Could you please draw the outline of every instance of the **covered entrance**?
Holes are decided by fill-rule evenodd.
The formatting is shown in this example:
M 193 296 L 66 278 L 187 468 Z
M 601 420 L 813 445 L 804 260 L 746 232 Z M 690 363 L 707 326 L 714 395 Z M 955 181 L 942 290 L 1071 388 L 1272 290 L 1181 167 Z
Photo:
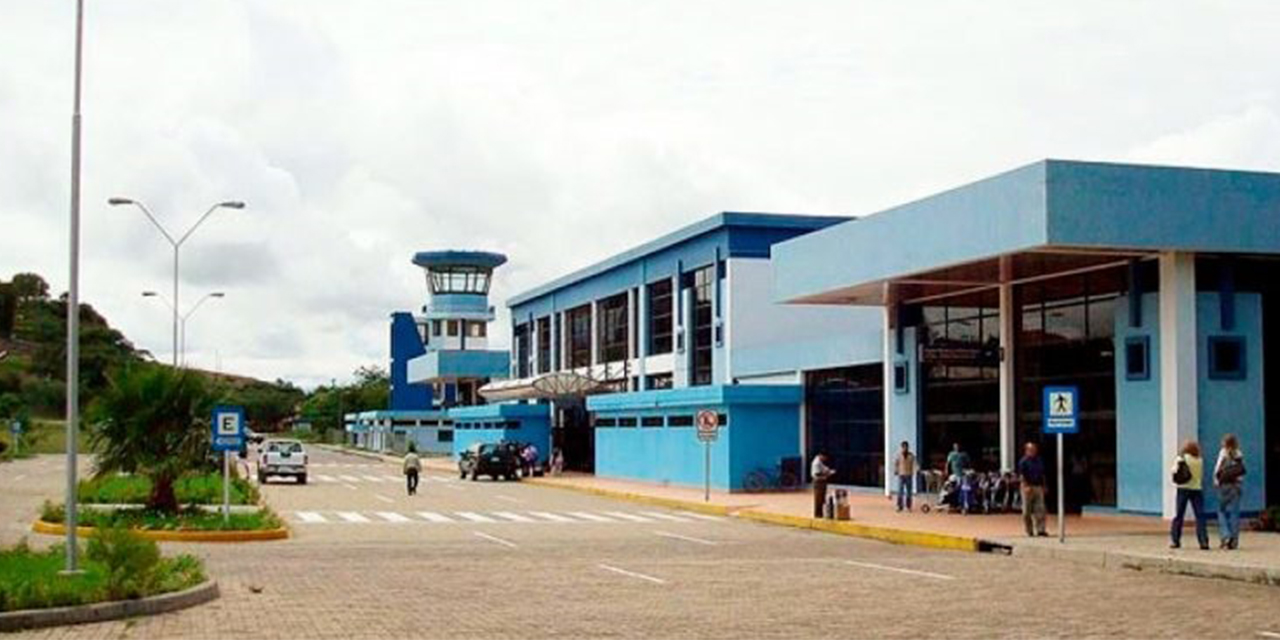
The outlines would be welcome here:
M 806 453 L 804 460 L 811 460 L 819 452 L 825 452 L 837 474 L 832 481 L 839 484 L 874 487 L 882 486 L 884 479 L 884 437 L 882 367 L 877 364 L 805 372 L 805 403 Z M 805 468 L 806 481 L 811 481 Z
M 585 405 L 585 398 L 591 394 L 609 391 L 608 385 L 587 376 L 569 372 L 553 372 L 531 377 L 493 382 L 480 389 L 481 394 L 489 401 L 530 401 L 549 402 L 552 406 L 551 445 L 553 449 L 559 449 L 564 456 L 565 469 L 593 474 L 595 463 L 595 432 Z

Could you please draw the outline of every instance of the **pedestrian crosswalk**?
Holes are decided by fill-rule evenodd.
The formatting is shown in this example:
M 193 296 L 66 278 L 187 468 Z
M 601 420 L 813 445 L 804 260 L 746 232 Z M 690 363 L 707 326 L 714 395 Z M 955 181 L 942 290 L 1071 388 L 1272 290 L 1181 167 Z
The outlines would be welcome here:
M 407 513 L 391 511 L 286 511 L 286 516 L 296 524 L 540 524 L 600 524 L 720 522 L 723 517 L 691 512 L 638 511 L 634 512 L 614 511 L 578 511 L 560 512 L 538 511 L 494 511 L 490 512 L 466 511 L 419 511 Z
M 340 463 L 318 462 L 312 462 L 309 466 L 319 468 L 369 468 L 386 466 L 386 463 L 376 463 L 372 462 L 360 463 Z
M 405 476 L 385 475 L 380 475 L 369 473 L 350 472 L 352 473 L 316 474 L 311 474 L 310 479 L 315 482 L 326 483 L 349 483 L 382 484 L 390 483 L 405 484 Z M 420 482 L 455 483 L 457 479 L 452 477 L 427 475 L 421 477 Z

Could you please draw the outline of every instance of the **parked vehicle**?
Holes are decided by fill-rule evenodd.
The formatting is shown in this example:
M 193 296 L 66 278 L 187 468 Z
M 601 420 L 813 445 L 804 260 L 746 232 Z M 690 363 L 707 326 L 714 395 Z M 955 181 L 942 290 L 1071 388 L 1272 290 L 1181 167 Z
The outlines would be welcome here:
M 294 477 L 298 484 L 307 484 L 307 475 L 308 455 L 302 443 L 298 440 L 286 439 L 268 439 L 263 441 L 260 450 L 257 471 L 258 484 L 265 484 L 270 477 Z
M 475 443 L 460 454 L 458 463 L 461 478 L 466 479 L 469 475 L 473 481 L 478 480 L 481 475 L 486 475 L 495 480 L 502 478 L 509 480 L 517 480 L 521 464 L 518 447 L 509 443 Z

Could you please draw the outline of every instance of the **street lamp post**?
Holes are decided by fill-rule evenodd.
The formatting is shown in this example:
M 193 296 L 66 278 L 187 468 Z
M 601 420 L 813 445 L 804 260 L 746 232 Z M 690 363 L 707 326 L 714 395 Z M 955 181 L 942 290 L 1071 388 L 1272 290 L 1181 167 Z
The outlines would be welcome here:
M 180 319 L 178 310 L 179 306 L 179 276 L 180 250 L 182 246 L 202 223 L 219 208 L 244 209 L 246 203 L 239 201 L 225 201 L 213 205 L 180 237 L 176 239 L 161 225 L 149 209 L 142 203 L 132 199 L 120 197 L 113 197 L 107 201 L 111 206 L 133 205 L 142 211 L 150 222 L 156 227 L 173 248 L 172 317 L 172 331 L 173 365 L 176 369 L 179 364 L 179 331 Z
M 77 444 L 79 412 L 79 268 L 80 230 L 81 144 L 81 104 L 84 0 L 76 0 L 74 60 L 73 111 L 72 118 L 69 253 L 69 276 L 67 308 L 66 389 L 66 471 L 65 518 L 66 536 L 64 573 L 71 574 L 78 573 L 77 524 Z
M 185 352 L 185 347 L 186 327 L 188 319 L 208 300 L 212 298 L 225 298 L 225 293 L 221 292 L 211 292 L 202 297 L 195 305 L 184 314 L 180 314 L 179 323 L 180 327 L 179 350 L 179 359 L 181 366 L 186 367 Z M 176 307 L 168 300 L 157 292 L 153 291 L 143 291 L 142 297 L 155 297 L 176 313 Z

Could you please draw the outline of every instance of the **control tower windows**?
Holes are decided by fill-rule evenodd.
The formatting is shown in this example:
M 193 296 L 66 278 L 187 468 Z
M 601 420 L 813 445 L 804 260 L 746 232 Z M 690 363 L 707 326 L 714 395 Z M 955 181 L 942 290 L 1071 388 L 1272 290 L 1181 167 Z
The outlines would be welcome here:
M 458 337 L 460 332 L 459 327 L 459 320 L 446 320 L 447 333 L 448 337 Z
M 490 281 L 490 269 L 471 266 L 454 266 L 445 268 L 432 268 L 428 274 L 428 281 L 430 289 L 433 294 L 468 294 L 487 295 Z

